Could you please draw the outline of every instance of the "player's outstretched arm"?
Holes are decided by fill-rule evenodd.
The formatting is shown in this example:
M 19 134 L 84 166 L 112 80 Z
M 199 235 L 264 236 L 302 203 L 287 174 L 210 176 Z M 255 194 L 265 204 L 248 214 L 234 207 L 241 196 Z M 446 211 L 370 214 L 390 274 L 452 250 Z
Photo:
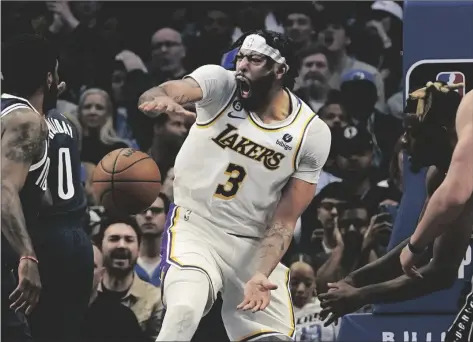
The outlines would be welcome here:
M 27 109 L 22 109 L 8 115 L 2 119 L 2 127 L 1 176 L 2 182 L 1 187 L 2 191 L 1 212 L 2 232 L 14 250 L 20 257 L 25 256 L 35 256 L 31 241 L 27 231 L 25 220 L 19 194 L 25 183 L 30 167 L 36 158 L 41 157 L 44 152 L 45 147 L 45 140 L 48 133 L 47 127 L 43 119 L 36 113 Z
M 203 94 L 202 90 L 197 82 L 191 78 L 187 78 L 182 80 L 174 80 L 166 82 L 145 92 L 139 97 L 138 108 L 149 117 L 157 117 L 162 113 L 188 115 L 194 116 L 194 113 L 188 111 L 183 108 L 182 105 L 199 101 L 203 98 Z
M 399 262 L 400 255 L 404 247 L 406 247 L 409 240 L 409 238 L 399 244 L 383 256 L 375 261 L 366 265 L 359 269 L 354 271 L 347 276 L 345 280 L 350 284 L 356 287 L 362 287 L 367 285 L 379 283 L 394 279 L 396 277 L 400 276 L 403 272 Z M 422 219 L 431 197 L 436 190 L 440 185 L 444 179 L 444 174 L 434 166 L 431 166 L 428 171 L 426 177 L 426 189 L 427 195 L 422 212 L 419 217 L 419 221 Z
M 426 209 L 423 217 L 411 238 L 411 244 L 418 248 L 423 248 L 431 243 L 435 238 L 444 233 L 447 229 L 451 229 L 449 224 L 459 217 L 468 201 L 472 198 L 473 190 L 473 91 L 469 91 L 462 100 L 457 112 L 456 125 L 458 138 L 458 142 L 455 148 L 450 166 L 444 181 L 433 195 Z

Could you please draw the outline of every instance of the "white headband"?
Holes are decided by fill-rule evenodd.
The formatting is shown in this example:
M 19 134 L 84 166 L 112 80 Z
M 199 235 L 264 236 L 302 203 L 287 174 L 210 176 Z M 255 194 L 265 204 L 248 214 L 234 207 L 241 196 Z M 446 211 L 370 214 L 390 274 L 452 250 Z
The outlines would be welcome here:
M 275 49 L 267 44 L 265 38 L 259 35 L 252 34 L 247 36 L 242 44 L 241 49 L 245 49 L 257 52 L 266 56 L 270 58 L 277 63 L 285 65 L 288 71 L 289 67 L 286 63 L 286 59 L 282 56 L 279 50 Z

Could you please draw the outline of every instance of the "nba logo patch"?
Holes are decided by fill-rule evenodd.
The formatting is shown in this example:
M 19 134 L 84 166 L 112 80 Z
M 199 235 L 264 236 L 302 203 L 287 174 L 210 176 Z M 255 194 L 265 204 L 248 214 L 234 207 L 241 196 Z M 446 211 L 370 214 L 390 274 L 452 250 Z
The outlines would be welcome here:
M 464 96 L 466 83 L 465 82 L 465 77 L 463 73 L 459 72 L 441 72 L 436 76 L 436 80 L 444 82 L 448 85 L 452 85 L 459 84 L 463 83 L 464 84 L 455 90 L 461 95 L 459 96 Z

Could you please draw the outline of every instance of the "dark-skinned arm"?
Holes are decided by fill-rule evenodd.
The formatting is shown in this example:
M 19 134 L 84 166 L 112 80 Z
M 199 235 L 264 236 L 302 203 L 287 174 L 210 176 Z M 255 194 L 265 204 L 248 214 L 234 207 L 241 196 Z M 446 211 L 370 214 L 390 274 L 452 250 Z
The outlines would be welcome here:
M 373 284 L 381 283 L 395 278 L 403 274 L 403 272 L 399 262 L 399 258 L 403 249 L 407 244 L 410 238 L 407 238 L 382 257 L 375 261 L 351 273 L 346 277 L 346 281 L 353 286 L 357 287 L 361 287 Z M 444 174 L 435 167 L 430 167 L 427 173 L 426 178 L 427 197 L 422 211 L 419 218 L 422 218 L 428 203 L 431 196 L 442 182 L 444 178 Z
M 2 131 L 1 174 L 2 182 L 1 187 L 2 191 L 1 212 L 1 229 L 3 234 L 13 249 L 19 257 L 26 256 L 36 256 L 27 229 L 23 210 L 20 199 L 20 193 L 25 183 L 30 167 L 42 154 L 46 147 L 45 140 L 48 133 L 47 127 L 43 118 L 31 110 L 27 109 L 20 109 L 2 118 Z

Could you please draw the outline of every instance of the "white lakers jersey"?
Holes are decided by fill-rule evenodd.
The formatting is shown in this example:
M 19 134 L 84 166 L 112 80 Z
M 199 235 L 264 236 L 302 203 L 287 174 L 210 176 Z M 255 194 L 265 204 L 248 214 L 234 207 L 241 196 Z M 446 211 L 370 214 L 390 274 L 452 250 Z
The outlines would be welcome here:
M 209 97 L 215 102 L 219 96 L 224 99 L 222 108 L 206 121 L 201 120 L 208 117 L 198 114 L 201 109 L 197 104 L 197 121 L 192 128 L 176 159 L 175 167 L 174 194 L 176 205 L 184 207 L 205 218 L 228 233 L 254 237 L 262 237 L 267 226 L 270 222 L 284 186 L 297 169 L 300 161 L 301 149 L 304 143 L 308 127 L 315 121 L 320 121 L 315 113 L 297 97 L 290 93 L 293 111 L 285 120 L 271 125 L 265 124 L 254 114 L 245 110 L 238 99 L 236 81 L 232 90 L 224 94 L 206 94 L 204 88 L 204 96 Z M 228 80 L 234 79 L 233 73 L 225 70 L 230 75 Z

